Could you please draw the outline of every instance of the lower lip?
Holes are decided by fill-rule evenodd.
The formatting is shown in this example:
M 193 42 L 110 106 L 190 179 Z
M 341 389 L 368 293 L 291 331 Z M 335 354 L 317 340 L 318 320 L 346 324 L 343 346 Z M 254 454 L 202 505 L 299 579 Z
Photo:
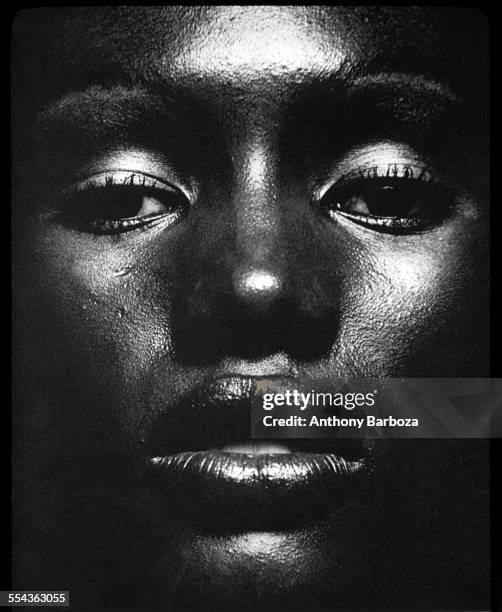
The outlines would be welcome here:
M 161 493 L 167 501 L 167 506 L 179 517 L 201 528 L 217 531 L 296 528 L 308 522 L 318 520 L 331 509 L 342 505 L 365 472 L 363 461 L 348 461 L 334 454 L 300 453 L 259 454 L 213 451 L 187 452 L 164 457 L 152 457 L 147 460 L 147 471 L 157 493 Z

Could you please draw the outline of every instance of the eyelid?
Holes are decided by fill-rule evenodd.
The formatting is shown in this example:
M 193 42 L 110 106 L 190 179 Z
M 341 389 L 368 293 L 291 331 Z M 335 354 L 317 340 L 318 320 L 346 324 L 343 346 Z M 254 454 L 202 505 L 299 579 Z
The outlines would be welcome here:
M 80 185 L 103 187 L 103 177 L 110 176 L 124 176 L 133 174 L 146 177 L 151 184 L 160 189 L 172 189 L 186 198 L 190 205 L 194 204 L 198 197 L 199 187 L 195 177 L 187 174 L 180 173 L 180 169 L 175 167 L 168 155 L 157 151 L 144 148 L 119 147 L 106 150 L 95 157 L 83 161 L 65 177 L 57 181 L 59 193 L 66 187 L 71 187 Z
M 430 182 L 443 182 L 442 173 L 427 156 L 422 154 L 406 143 L 385 141 L 370 143 L 351 150 L 335 163 L 331 171 L 313 192 L 313 202 L 320 201 L 331 188 L 337 185 L 343 185 L 354 180 L 370 180 L 375 178 L 404 179 L 418 179 Z M 413 176 L 406 176 L 411 169 Z
M 101 188 L 105 189 L 110 186 L 139 187 L 143 187 L 162 190 L 178 194 L 181 190 L 172 185 L 161 180 L 154 176 L 147 173 L 134 170 L 118 169 L 93 174 L 63 189 L 63 193 L 68 195 L 77 192 L 95 188 Z
M 388 179 L 389 181 L 402 179 L 405 180 L 414 180 L 428 183 L 439 182 L 439 177 L 429 165 L 425 164 L 422 165 L 406 163 L 393 163 L 356 168 L 342 175 L 339 179 L 334 182 L 332 186 L 342 186 L 354 180 L 358 181 L 363 180 Z

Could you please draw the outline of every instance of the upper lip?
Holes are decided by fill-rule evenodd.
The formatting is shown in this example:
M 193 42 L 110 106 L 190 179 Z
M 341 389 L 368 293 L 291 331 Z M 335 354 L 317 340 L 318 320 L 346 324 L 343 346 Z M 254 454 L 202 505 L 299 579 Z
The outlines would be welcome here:
M 157 416 L 151 428 L 151 433 L 147 441 L 147 454 L 152 457 L 181 452 L 216 449 L 235 442 L 248 439 L 250 435 L 250 422 L 249 417 L 252 401 L 256 394 L 257 377 L 225 376 L 205 380 Z
M 318 515 L 318 509 L 327 510 L 328 505 L 320 502 L 335 498 L 340 502 L 349 483 L 354 483 L 366 472 L 365 443 L 362 439 L 314 440 L 287 440 L 291 453 L 279 454 L 228 453 L 221 450 L 226 446 L 248 440 L 250 435 L 250 410 L 253 399 L 260 395 L 257 386 L 258 379 L 267 377 L 226 376 L 212 379 L 200 385 L 156 418 L 147 441 L 145 463 L 149 477 L 157 492 L 164 492 L 171 508 L 177 508 L 177 513 L 199 524 L 256 528 L 275 527 Z M 312 381 L 301 381 L 287 377 L 274 377 L 275 387 L 294 389 L 312 389 Z M 288 513 L 283 512 L 287 505 Z
M 273 381 L 275 392 L 288 389 L 308 392 L 315 388 L 319 389 L 320 383 L 312 379 L 287 376 L 255 376 L 227 375 L 204 380 L 156 416 L 150 427 L 150 432 L 146 441 L 146 455 L 150 457 L 167 456 L 189 451 L 218 450 L 225 446 L 249 440 L 250 436 L 250 411 L 253 403 L 264 392 L 259 390 L 259 381 Z M 342 455 L 349 460 L 358 460 L 367 454 L 367 445 L 363 439 L 339 439 L 333 440 L 299 439 L 287 440 L 293 451 L 326 452 L 334 452 Z

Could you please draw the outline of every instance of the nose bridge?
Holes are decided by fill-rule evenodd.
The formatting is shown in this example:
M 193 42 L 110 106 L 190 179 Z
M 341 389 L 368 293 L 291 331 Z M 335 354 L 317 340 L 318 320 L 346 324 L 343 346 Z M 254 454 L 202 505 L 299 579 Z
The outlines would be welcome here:
M 232 198 L 232 205 L 235 217 L 235 263 L 244 270 L 265 270 L 277 273 L 282 254 L 281 243 L 283 227 L 279 202 L 279 188 L 277 182 L 277 171 L 276 156 L 271 146 L 265 143 L 255 142 L 245 146 L 234 158 L 235 186 Z
M 253 310 L 263 312 L 280 299 L 288 289 L 287 220 L 282 218 L 283 213 L 280 203 L 280 193 L 278 181 L 277 155 L 269 141 L 265 142 L 255 140 L 240 149 L 234 157 L 235 187 L 233 193 L 232 202 L 235 218 L 234 254 L 228 259 L 231 266 L 230 279 L 234 296 Z
M 285 224 L 282 218 L 277 177 L 277 157 L 271 145 L 262 141 L 254 141 L 243 146 L 234 157 L 234 188 L 231 201 L 235 222 L 235 236 L 230 247 L 233 251 L 228 259 L 228 263 L 231 267 L 230 278 L 233 293 L 238 299 L 259 310 L 263 310 L 285 292 L 287 281 L 287 268 Z

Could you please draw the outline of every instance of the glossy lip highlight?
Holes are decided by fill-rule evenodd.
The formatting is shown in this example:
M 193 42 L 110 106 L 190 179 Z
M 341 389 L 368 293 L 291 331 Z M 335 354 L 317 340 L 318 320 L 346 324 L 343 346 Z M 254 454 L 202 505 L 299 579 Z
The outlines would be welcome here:
M 268 490 L 286 485 L 309 485 L 313 481 L 328 475 L 333 478 L 346 477 L 363 467 L 363 461 L 347 461 L 343 458 L 331 453 L 316 454 L 312 453 L 295 453 L 263 454 L 207 451 L 187 452 L 164 457 L 153 457 L 149 459 L 152 466 L 162 469 L 180 481 L 189 474 L 228 481 L 241 486 L 262 486 Z
M 149 477 L 156 483 L 156 490 L 165 496 L 173 510 L 186 521 L 197 527 L 211 531 L 234 531 L 264 529 L 282 529 L 296 527 L 321 519 L 330 509 L 343 503 L 347 498 L 347 487 L 357 486 L 355 479 L 364 473 L 364 461 L 349 461 L 332 453 L 317 454 L 309 453 L 254 454 L 212 451 L 180 453 L 164 457 L 152 457 L 147 460 Z
M 218 378 L 235 378 L 239 377 L 248 378 L 261 378 L 282 377 L 286 378 L 298 375 L 298 371 L 287 354 L 283 353 L 276 353 L 267 357 L 254 360 L 230 358 L 224 359 L 219 369 L 220 375 Z

